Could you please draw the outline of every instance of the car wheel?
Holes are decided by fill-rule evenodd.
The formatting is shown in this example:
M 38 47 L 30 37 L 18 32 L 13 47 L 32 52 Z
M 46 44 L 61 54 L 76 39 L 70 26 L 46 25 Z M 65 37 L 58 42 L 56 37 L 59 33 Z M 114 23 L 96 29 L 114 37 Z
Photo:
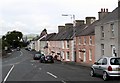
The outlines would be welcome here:
M 94 70 L 92 68 L 90 74 L 93 78 L 95 75 Z
M 106 81 L 110 78 L 109 77 L 107 73 L 105 72 L 103 72 L 103 80 Z

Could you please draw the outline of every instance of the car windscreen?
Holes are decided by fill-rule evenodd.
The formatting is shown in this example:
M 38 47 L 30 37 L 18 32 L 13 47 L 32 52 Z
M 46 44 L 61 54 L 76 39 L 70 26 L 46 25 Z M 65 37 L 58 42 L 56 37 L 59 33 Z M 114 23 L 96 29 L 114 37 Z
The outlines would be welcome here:
M 113 58 L 110 60 L 110 64 L 113 65 L 120 65 L 120 58 Z
M 52 59 L 54 57 L 50 56 L 46 56 L 47 59 Z
M 41 55 L 39 54 L 35 54 L 36 57 L 39 57 Z

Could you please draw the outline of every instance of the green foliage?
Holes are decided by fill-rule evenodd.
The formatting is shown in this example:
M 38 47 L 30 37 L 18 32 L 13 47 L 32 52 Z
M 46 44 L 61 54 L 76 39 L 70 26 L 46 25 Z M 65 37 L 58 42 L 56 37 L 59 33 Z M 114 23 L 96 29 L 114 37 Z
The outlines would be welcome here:
M 11 32 L 7 32 L 7 34 L 6 35 L 2 37 L 2 44 L 3 48 L 6 46 L 10 47 L 11 46 L 15 48 L 19 46 L 20 46 L 20 41 L 21 41 L 23 36 L 22 32 L 17 31 L 13 31 Z

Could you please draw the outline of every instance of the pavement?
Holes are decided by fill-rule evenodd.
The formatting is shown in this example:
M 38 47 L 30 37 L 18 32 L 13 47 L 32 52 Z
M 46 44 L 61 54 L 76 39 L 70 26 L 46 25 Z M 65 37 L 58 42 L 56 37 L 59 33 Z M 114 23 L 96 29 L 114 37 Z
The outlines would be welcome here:
M 71 62 L 62 62 L 62 63 L 70 65 L 78 66 L 87 67 L 89 68 L 93 65 L 91 64 L 83 63 Z

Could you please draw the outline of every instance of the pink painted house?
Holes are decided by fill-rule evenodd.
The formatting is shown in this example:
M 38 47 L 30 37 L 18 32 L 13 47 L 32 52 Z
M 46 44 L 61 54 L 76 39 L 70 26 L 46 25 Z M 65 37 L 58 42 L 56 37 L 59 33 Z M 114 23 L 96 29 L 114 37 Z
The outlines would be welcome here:
M 78 28 L 76 34 L 76 62 L 80 63 L 93 64 L 95 61 L 95 25 L 97 22 L 98 21 L 93 22 L 95 21 L 91 22 L 91 19 L 95 19 L 95 17 L 88 17 L 90 18 L 86 18 L 86 24 L 84 24 L 79 27 Z

